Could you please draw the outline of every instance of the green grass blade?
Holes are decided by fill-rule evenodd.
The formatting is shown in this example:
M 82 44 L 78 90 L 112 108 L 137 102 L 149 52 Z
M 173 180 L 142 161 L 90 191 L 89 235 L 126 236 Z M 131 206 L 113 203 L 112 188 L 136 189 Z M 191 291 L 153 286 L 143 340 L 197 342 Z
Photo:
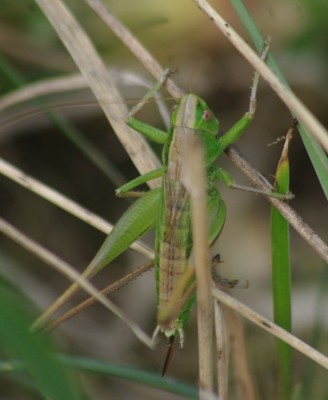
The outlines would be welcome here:
M 6 354 L 9 354 L 25 365 L 25 370 L 34 383 L 36 389 L 46 398 L 50 400 L 68 400 L 81 399 L 85 398 L 77 387 L 77 385 L 72 383 L 63 367 L 54 356 L 55 350 L 47 337 L 43 335 L 35 335 L 30 332 L 30 326 L 35 317 L 31 311 L 31 307 L 26 299 L 16 288 L 0 277 L 0 338 L 2 347 L 6 349 Z M 7 367 L 6 371 L 10 370 L 7 362 Z
M 289 239 L 289 226 L 287 221 L 276 208 L 271 207 L 271 232 L 272 254 L 272 271 L 273 291 L 274 313 L 274 321 L 287 331 L 291 332 L 291 299 L 290 276 Z M 290 346 L 283 342 L 278 340 L 277 342 L 278 354 L 278 366 L 280 382 L 280 398 L 284 400 L 290 399 L 292 383 L 292 372 L 291 350 Z M 289 142 L 291 138 L 291 131 L 287 136 L 281 157 L 279 161 L 276 173 L 276 188 L 279 193 L 289 193 L 289 167 L 288 152 Z
M 85 358 L 81 358 L 62 356 L 59 358 L 65 365 L 76 368 L 80 370 L 86 371 L 132 381 L 169 392 L 192 399 L 198 399 L 198 389 L 188 384 L 179 382 L 169 378 L 162 377 L 158 374 L 151 373 L 143 370 L 127 366 L 119 365 L 101 361 Z
M 62 365 L 82 371 L 99 375 L 126 380 L 169 392 L 190 399 L 198 399 L 198 389 L 195 387 L 188 384 L 177 381 L 170 378 L 162 377 L 158 374 L 153 373 L 129 366 L 119 365 L 108 362 L 88 358 L 65 356 L 67 355 L 59 355 L 58 359 Z M 24 364 L 15 360 L 16 361 L 0 361 L 0 373 L 24 370 Z
M 328 200 L 328 160 L 324 151 L 317 141 L 314 139 L 304 127 L 300 125 L 299 130 L 304 144 L 315 170 L 323 190 Z M 242 0 L 230 0 L 231 3 L 239 17 L 245 29 L 249 35 L 257 50 L 261 52 L 264 46 L 264 40 L 259 30 L 252 19 Z M 289 86 L 279 67 L 271 54 L 269 52 L 267 59 L 267 63 L 270 68 L 280 79 L 287 86 Z

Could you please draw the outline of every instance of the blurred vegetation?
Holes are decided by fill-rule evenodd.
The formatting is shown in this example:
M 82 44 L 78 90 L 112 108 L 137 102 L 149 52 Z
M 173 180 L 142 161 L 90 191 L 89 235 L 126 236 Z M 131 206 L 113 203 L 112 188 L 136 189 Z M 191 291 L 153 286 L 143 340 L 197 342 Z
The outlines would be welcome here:
M 196 92 L 206 100 L 221 122 L 221 128 L 224 132 L 246 111 L 253 71 L 191 1 L 111 0 L 105 2 L 162 64 L 178 70 L 175 79 L 183 88 Z M 129 203 L 114 197 L 115 185 L 96 167 L 49 120 L 34 113 L 28 114 L 24 105 L 11 114 L 0 116 L 0 157 L 115 223 Z M 264 35 L 272 37 L 272 51 L 293 89 L 324 125 L 328 126 L 327 102 L 328 68 L 328 4 L 326 0 L 273 0 L 253 1 L 244 2 Z M 26 83 L 77 71 L 76 67 L 33 0 L 0 0 L 0 90 L 1 96 Z M 268 222 L 268 204 L 258 196 L 221 189 L 228 208 L 228 221 L 217 246 L 224 260 L 224 275 L 249 279 L 250 289 L 233 294 L 263 314 L 271 316 L 269 227 Z M 1 195 L 0 202 L 1 216 L 81 270 L 90 260 L 103 240 L 103 235 L 0 175 Z M 97 305 L 58 330 L 56 334 L 60 346 L 68 353 L 142 368 L 155 372 L 161 371 L 166 344 L 162 342 L 154 352 L 142 347 L 122 324 Z M 323 340 L 327 322 L 327 300 L 320 285 L 325 268 L 321 261 L 293 230 L 291 234 L 292 257 L 293 319 L 294 333 L 308 342 L 313 338 L 315 347 L 327 354 L 327 342 Z M 269 88 L 263 82 L 259 92 L 257 113 L 253 125 L 237 145 L 264 175 L 273 175 L 281 150 L 281 145 L 267 146 L 286 133 L 291 115 Z M 1 237 L 0 259 L 0 274 L 15 283 L 31 301 L 43 309 L 68 285 L 65 280 L 6 238 Z M 292 205 L 318 234 L 327 240 L 327 204 L 300 139 L 295 136 L 290 148 L 291 190 L 297 196 Z M 62 114 L 111 161 L 127 181 L 137 174 L 101 112 L 96 107 L 79 109 L 79 93 L 73 100 L 77 106 L 55 111 Z M 146 75 L 139 63 L 81 0 L 66 1 L 89 34 L 108 65 Z M 275 399 L 274 354 L 267 354 L 272 339 L 252 326 L 247 326 L 247 339 L 251 364 L 260 399 Z M 155 325 L 155 293 L 152 273 L 147 274 L 115 294 L 114 299 L 150 333 Z M 157 390 L 100 376 L 82 375 L 91 398 L 177 398 Z M 193 319 L 187 325 L 185 350 L 175 353 L 169 375 L 197 384 L 196 328 Z M 308 375 L 307 398 L 328 398 L 324 371 L 294 351 L 294 384 L 301 384 Z M 101 285 L 114 280 L 144 260 L 133 252 L 127 252 L 95 281 Z M 2 372 L 0 378 L 1 390 L 8 399 L 26 399 L 31 383 L 23 374 L 12 379 Z M 217 1 L 214 5 L 238 31 L 246 37 L 240 22 L 227 1 Z M 227 159 L 224 163 L 239 183 L 245 180 Z M 156 117 L 145 109 L 141 118 L 160 125 Z M 126 97 L 132 99 L 142 95 L 143 91 L 127 88 Z M 7 351 L 1 355 L 15 357 L 14 352 Z M 26 391 L 17 390 L 17 381 Z

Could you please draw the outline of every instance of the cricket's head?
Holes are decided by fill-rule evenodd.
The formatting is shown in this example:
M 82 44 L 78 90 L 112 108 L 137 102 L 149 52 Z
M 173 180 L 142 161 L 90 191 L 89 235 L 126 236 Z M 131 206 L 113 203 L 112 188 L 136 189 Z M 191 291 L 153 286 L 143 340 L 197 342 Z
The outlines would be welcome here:
M 219 122 L 204 100 L 194 95 L 190 95 L 196 98 L 195 117 L 195 129 L 206 133 L 216 137 L 219 131 Z
M 190 93 L 185 95 L 181 98 L 178 106 L 174 109 L 171 120 L 173 126 L 174 125 L 181 126 L 199 130 L 208 134 L 215 136 L 217 136 L 219 129 L 219 122 L 214 115 L 204 100 L 194 94 Z
M 174 109 L 171 120 L 172 126 L 183 128 L 188 131 L 190 129 L 197 133 L 203 143 L 205 151 L 205 161 L 206 165 L 211 164 L 217 157 L 219 151 L 217 141 L 217 137 L 219 130 L 219 122 L 214 115 L 204 100 L 194 94 L 186 94 L 181 98 L 178 106 Z
M 217 158 L 220 151 L 217 139 L 220 126 L 219 122 L 203 99 L 193 94 L 186 94 L 181 100 L 180 107 L 185 104 L 185 108 L 191 109 L 187 117 L 184 125 L 194 130 L 203 143 L 205 154 L 205 162 L 206 166 L 212 164 Z

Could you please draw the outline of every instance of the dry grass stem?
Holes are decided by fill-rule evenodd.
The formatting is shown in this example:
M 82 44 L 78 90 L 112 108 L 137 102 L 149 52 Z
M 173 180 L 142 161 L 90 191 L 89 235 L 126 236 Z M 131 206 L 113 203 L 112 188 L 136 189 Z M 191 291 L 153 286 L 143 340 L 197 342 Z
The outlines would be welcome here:
M 164 70 L 154 58 L 120 21 L 110 13 L 106 6 L 99 0 L 84 0 L 99 16 L 135 56 L 158 81 L 163 74 Z M 169 78 L 166 81 L 164 85 L 175 99 L 182 97 L 183 93 L 173 80 Z
M 228 400 L 228 394 L 229 372 L 229 341 L 227 335 L 227 330 L 225 321 L 224 312 L 222 305 L 218 301 L 214 301 L 215 330 L 216 340 L 216 344 L 217 370 L 218 392 L 218 396 L 220 400 Z
M 246 318 L 270 333 L 288 344 L 292 347 L 304 354 L 309 358 L 325 368 L 328 369 L 328 358 L 299 339 L 264 317 L 220 290 L 216 288 L 212 289 L 212 294 L 215 299 L 221 302 L 228 307 L 239 313 Z
M 23 102 L 30 101 L 37 97 L 77 90 L 79 90 L 88 87 L 87 83 L 81 74 L 75 74 L 73 75 L 69 75 L 64 77 L 48 79 L 43 80 L 26 85 L 18 89 L 12 91 L 5 95 L 0 98 L 0 111 L 2 112 L 9 108 L 17 105 Z
M 130 273 L 119 279 L 105 288 L 100 291 L 104 296 L 107 296 L 114 292 L 118 290 L 133 280 L 141 276 L 145 272 L 153 267 L 153 262 L 151 261 L 137 268 Z M 72 308 L 66 312 L 60 317 L 50 322 L 45 329 L 46 331 L 54 329 L 66 321 L 95 304 L 97 300 L 93 297 L 89 297 L 89 298 Z
M 127 324 L 140 341 L 152 349 L 152 343 L 151 338 L 140 329 L 138 325 L 134 322 L 118 307 L 97 290 L 92 284 L 78 273 L 75 269 L 45 248 L 28 237 L 3 219 L 0 219 L 0 231 L 8 237 L 33 254 L 50 266 L 54 268 L 69 279 L 79 285 L 84 290 L 96 299 L 125 323 Z
M 62 194 L 37 180 L 26 174 L 24 172 L 5 161 L 0 158 L 0 173 L 22 186 L 59 207 L 106 234 L 110 233 L 113 227 L 112 225 L 102 218 L 88 210 Z M 153 250 L 139 241 L 132 244 L 131 248 L 148 258 L 152 259 L 154 255 Z
M 72 74 L 57 78 L 43 79 L 40 81 L 28 84 L 5 95 L 0 98 L 0 112 L 5 112 L 8 108 L 16 106 L 24 102 L 30 102 L 39 97 L 60 94 L 87 89 L 89 85 L 81 74 Z M 65 103 L 62 101 L 57 105 L 47 97 L 47 105 L 43 104 L 42 109 L 38 108 L 29 112 L 25 116 L 19 111 L 11 116 L 8 123 L 5 119 L 1 124 L 1 129 L 9 124 L 30 116 L 36 113 L 44 112 L 50 110 L 62 109 L 70 107 L 93 106 L 98 105 L 96 101 L 84 103 L 79 97 L 75 102 Z M 142 87 L 148 89 L 152 88 L 152 82 L 131 71 L 119 70 L 110 67 L 110 74 L 116 85 Z M 166 127 L 170 121 L 170 116 L 167 108 L 163 106 L 163 101 L 160 93 L 155 93 L 154 98 Z
M 127 114 L 127 109 L 120 94 L 113 82 L 108 71 L 96 51 L 92 43 L 77 22 L 74 17 L 60 0 L 35 0 L 53 26 L 61 40 L 67 49 L 89 85 L 109 121 L 122 144 L 129 154 L 132 160 L 141 174 L 159 167 L 159 162 L 145 139 L 128 127 L 125 122 L 125 118 Z M 155 187 L 159 185 L 158 180 L 150 182 L 151 187 Z
M 233 370 L 235 378 L 236 385 L 238 390 L 238 395 L 240 400 L 254 400 L 256 399 L 253 381 L 252 380 L 251 373 L 247 359 L 247 356 L 245 339 L 243 322 L 241 321 L 240 317 L 236 315 L 233 311 L 229 310 L 227 314 L 229 328 L 229 332 L 231 347 L 231 352 L 233 359 Z
M 266 196 L 269 202 L 273 204 L 300 235 L 321 257 L 328 264 L 328 246 L 323 241 L 302 219 L 287 203 L 269 196 Z M 235 146 L 230 146 L 226 151 L 227 154 L 234 163 L 253 183 L 254 185 L 262 190 L 269 191 L 275 190 L 270 184 L 245 158 L 237 149 Z
M 184 139 L 182 159 L 182 180 L 190 195 L 191 205 L 193 244 L 193 260 L 197 284 L 197 311 L 198 333 L 199 359 L 199 378 L 200 398 L 203 399 L 206 393 L 211 393 L 213 390 L 213 341 L 212 337 L 213 323 L 213 304 L 211 296 L 211 280 L 209 268 L 208 227 L 206 181 L 202 143 L 192 130 L 188 129 L 181 133 Z
M 262 76 L 268 83 L 290 110 L 294 113 L 297 118 L 320 143 L 328 153 L 328 132 L 324 127 L 294 94 L 291 90 L 284 85 L 280 80 L 261 59 L 259 56 L 207 2 L 206 0 L 194 0 L 199 9 L 203 11 L 209 18 L 221 31 L 236 48 Z

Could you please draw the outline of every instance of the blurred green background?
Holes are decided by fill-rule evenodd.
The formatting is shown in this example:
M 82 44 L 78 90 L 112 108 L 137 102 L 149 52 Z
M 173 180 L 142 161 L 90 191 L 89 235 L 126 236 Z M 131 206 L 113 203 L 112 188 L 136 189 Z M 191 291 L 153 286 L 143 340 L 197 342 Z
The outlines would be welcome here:
M 162 64 L 178 70 L 174 78 L 181 87 L 203 97 L 220 120 L 222 131 L 226 131 L 247 109 L 253 70 L 191 1 L 112 0 L 104 2 Z M 98 169 L 45 117 L 30 110 L 30 104 L 25 104 L 1 114 L 0 119 L 0 155 L 6 160 L 114 223 L 128 205 L 127 201 L 114 197 L 115 185 Z M 327 103 L 328 71 L 328 3 L 324 0 L 302 1 L 282 0 L 254 1 L 244 2 L 264 35 L 272 38 L 271 50 L 294 91 L 324 125 L 328 125 Z M 248 279 L 251 287 L 242 291 L 234 290 L 232 294 L 266 316 L 272 318 L 270 267 L 269 205 L 262 197 L 221 188 L 228 210 L 226 225 L 216 247 L 224 261 L 222 275 L 232 278 Z M 71 73 L 77 69 L 51 27 L 33 1 L 0 0 L 0 96 L 18 87 L 13 78 L 19 78 L 27 83 Z M 86 266 L 102 242 L 103 235 L 0 175 L 1 195 L 0 202 L 1 216 L 81 270 Z M 95 306 L 58 329 L 57 336 L 62 349 L 68 352 L 136 366 L 156 372 L 161 370 L 166 344 L 161 342 L 154 352 L 142 347 L 124 325 L 100 306 Z M 261 82 L 255 121 L 237 145 L 247 157 L 265 176 L 274 174 L 283 143 L 267 146 L 286 133 L 291 120 L 290 114 L 265 82 Z M 318 303 L 318 293 L 325 267 L 323 263 L 295 232 L 291 230 L 294 333 L 307 341 L 311 341 Z M 0 272 L 21 287 L 25 293 L 43 309 L 67 286 L 67 281 L 6 238 L 1 237 L 0 258 Z M 291 173 L 291 190 L 297 196 L 291 204 L 322 239 L 327 240 L 327 204 L 299 137 L 295 134 L 290 151 Z M 98 107 L 79 107 L 81 93 L 77 93 L 70 100 L 70 107 L 60 108 L 61 96 L 56 97 L 56 112 L 62 113 L 116 166 L 126 181 L 136 176 L 136 172 Z M 90 37 L 108 65 L 150 78 L 137 60 L 81 0 L 66 2 Z M 274 340 L 265 333 L 248 324 L 246 331 L 250 362 L 259 397 L 263 399 L 277 399 L 275 389 Z M 153 274 L 149 272 L 115 294 L 114 300 L 150 333 L 155 325 L 155 293 Z M 143 387 L 116 380 L 88 376 L 85 383 L 92 398 L 176 398 L 148 389 L 145 395 Z M 176 351 L 168 375 L 197 384 L 197 349 L 195 319 L 194 314 L 186 328 L 186 342 L 184 351 Z M 116 279 L 144 260 L 133 252 L 128 252 L 94 280 L 102 285 Z M 245 32 L 228 1 L 212 1 L 213 6 L 246 38 Z M 315 398 L 327 398 L 328 393 L 323 377 L 326 372 L 318 367 L 313 378 Z M 1 390 L 6 398 L 15 399 L 27 398 L 8 378 L 1 376 Z M 310 362 L 295 352 L 295 384 L 304 381 Z M 248 183 L 225 156 L 221 164 L 230 171 L 239 183 Z M 142 114 L 142 118 L 156 125 L 161 123 L 150 105 Z M 138 100 L 144 89 L 124 88 L 125 98 Z M 321 312 L 322 336 L 328 323 L 327 312 Z M 327 299 L 320 298 L 320 304 L 327 307 Z M 322 344 L 320 349 L 327 352 L 327 345 Z M 152 234 L 147 241 L 152 244 Z

